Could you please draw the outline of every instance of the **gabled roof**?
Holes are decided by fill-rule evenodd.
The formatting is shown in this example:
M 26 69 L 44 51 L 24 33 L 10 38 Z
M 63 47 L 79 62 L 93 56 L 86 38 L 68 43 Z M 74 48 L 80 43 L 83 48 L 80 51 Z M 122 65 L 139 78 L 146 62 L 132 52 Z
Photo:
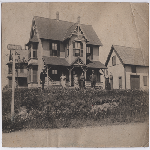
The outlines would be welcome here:
M 107 66 L 110 59 L 111 55 L 113 51 L 114 50 L 116 54 L 119 58 L 122 63 L 125 64 L 134 65 L 145 66 L 149 66 L 148 63 L 145 62 L 143 56 L 141 49 L 137 48 L 128 47 L 115 45 L 113 46 L 112 47 L 109 54 L 107 58 L 107 60 L 105 64 Z
M 68 62 L 67 62 L 65 58 L 54 57 L 50 57 L 44 56 L 43 57 L 45 64 L 53 65 L 60 66 L 70 66 Z
M 64 41 L 68 36 L 70 36 L 71 31 L 74 30 L 74 29 L 77 24 L 72 22 L 63 21 L 59 20 L 59 21 L 55 19 L 52 19 L 40 17 L 35 16 L 37 17 L 34 17 L 35 23 L 39 34 L 39 38 L 48 39 L 56 40 L 60 41 Z M 89 42 L 88 44 L 98 45 L 102 45 L 102 44 L 92 27 L 91 25 L 86 25 L 82 24 L 80 25 L 84 33 L 87 37 Z
M 92 61 L 88 60 L 87 63 L 87 67 L 90 68 L 96 68 L 103 69 L 107 69 L 107 67 L 99 61 Z
M 31 40 L 31 38 L 30 38 L 28 43 L 25 45 L 29 46 L 27 45 L 31 43 L 31 42 L 38 43 L 38 39 L 36 35 L 34 35 Z

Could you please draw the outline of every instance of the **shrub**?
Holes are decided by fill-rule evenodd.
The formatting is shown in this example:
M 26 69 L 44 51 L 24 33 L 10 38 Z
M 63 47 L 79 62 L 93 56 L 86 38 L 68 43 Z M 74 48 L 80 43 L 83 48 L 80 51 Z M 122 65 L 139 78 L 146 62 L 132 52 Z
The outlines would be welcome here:
M 13 129 L 15 130 L 19 130 L 23 128 L 51 128 L 74 127 L 78 127 L 86 124 L 86 122 L 103 122 L 108 123 L 104 120 L 111 120 L 110 123 L 117 122 L 145 121 L 148 117 L 149 108 L 148 99 L 149 101 L 149 96 L 148 92 L 136 90 L 114 90 L 110 91 L 100 90 L 87 89 L 83 91 L 79 90 L 56 88 L 52 87 L 43 91 L 40 89 L 15 89 L 15 123 L 11 126 L 10 117 L 11 90 L 6 91 L 2 93 L 2 116 L 3 114 L 2 127 L 3 131 L 9 131 Z M 23 118 L 20 112 L 22 107 L 25 107 L 25 113 Z

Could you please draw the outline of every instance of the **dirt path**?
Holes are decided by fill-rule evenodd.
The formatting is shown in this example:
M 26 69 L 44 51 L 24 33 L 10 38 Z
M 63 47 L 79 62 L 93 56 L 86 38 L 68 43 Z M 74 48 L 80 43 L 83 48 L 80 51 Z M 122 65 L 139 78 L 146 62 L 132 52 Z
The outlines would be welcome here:
M 146 123 L 138 123 L 122 125 L 115 125 L 91 127 L 84 127 L 80 129 L 73 129 L 75 128 L 69 129 L 36 129 L 24 131 L 19 131 L 11 133 L 3 133 L 2 136 L 2 146 L 5 147 L 116 147 L 133 147 L 148 146 L 148 135 L 149 137 L 148 128 L 148 123 L 144 122 Z

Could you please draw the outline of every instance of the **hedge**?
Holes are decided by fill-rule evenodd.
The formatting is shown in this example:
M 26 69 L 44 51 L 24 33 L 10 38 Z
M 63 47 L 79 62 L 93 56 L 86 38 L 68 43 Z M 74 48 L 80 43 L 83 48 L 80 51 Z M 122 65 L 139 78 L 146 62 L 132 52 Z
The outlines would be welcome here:
M 41 92 L 41 89 L 36 88 L 32 89 L 15 89 L 15 122 L 11 123 L 10 119 L 11 97 L 11 90 L 6 91 L 2 93 L 2 126 L 3 132 L 9 132 L 15 130 L 27 129 L 34 128 L 55 128 L 78 127 L 90 125 L 114 123 L 119 122 L 119 123 L 126 122 L 142 122 L 148 119 L 149 109 L 149 93 L 145 91 L 133 90 L 110 90 L 112 91 L 100 90 L 88 89 L 84 90 L 66 89 L 52 87 Z

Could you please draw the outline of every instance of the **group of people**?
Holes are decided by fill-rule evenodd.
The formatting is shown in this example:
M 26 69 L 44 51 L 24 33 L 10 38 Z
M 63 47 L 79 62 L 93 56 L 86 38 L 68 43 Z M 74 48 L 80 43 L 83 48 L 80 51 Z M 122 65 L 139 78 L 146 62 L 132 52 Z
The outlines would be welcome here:
M 85 87 L 85 77 L 83 71 L 81 75 L 78 79 L 78 77 L 76 73 L 74 76 L 74 87 L 75 89 L 79 89 L 79 87 L 82 91 Z M 96 82 L 96 75 L 94 75 L 94 70 L 92 70 L 92 75 L 90 75 L 91 87 L 94 88 L 95 88 Z M 44 68 L 42 73 L 41 71 L 40 77 L 42 86 L 42 91 L 44 89 L 45 77 L 47 76 L 45 71 Z M 65 76 L 62 72 L 62 76 L 60 78 L 60 82 L 63 88 L 66 88 L 66 74 Z
M 79 89 L 79 87 L 82 91 L 85 87 L 85 77 L 83 71 L 81 75 L 78 79 L 78 77 L 76 73 L 74 76 L 74 87 L 75 89 Z M 93 88 L 95 88 L 96 82 L 96 75 L 94 75 L 94 70 L 92 70 L 92 75 L 90 76 L 91 86 Z M 60 78 L 61 84 L 64 89 L 66 86 L 66 77 L 62 72 L 62 76 Z

